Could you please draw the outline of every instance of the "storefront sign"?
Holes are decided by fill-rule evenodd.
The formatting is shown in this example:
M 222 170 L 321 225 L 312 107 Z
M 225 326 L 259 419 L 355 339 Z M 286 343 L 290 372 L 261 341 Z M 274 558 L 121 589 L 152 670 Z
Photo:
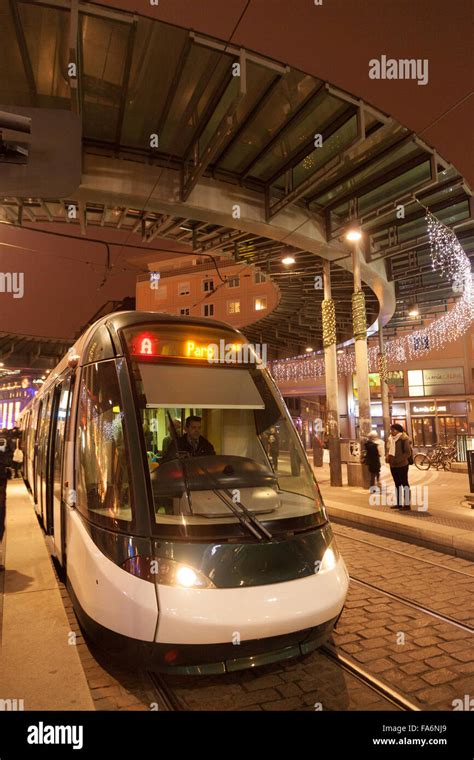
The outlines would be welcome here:
M 441 385 L 464 384 L 464 374 L 462 366 L 455 368 L 443 368 L 423 370 L 423 382 L 425 386 L 430 385 Z
M 414 405 L 412 406 L 412 410 L 413 414 L 435 414 L 437 409 L 438 412 L 446 412 L 447 410 L 446 405 L 437 405 L 433 404 L 431 405 L 426 405 L 422 406 Z

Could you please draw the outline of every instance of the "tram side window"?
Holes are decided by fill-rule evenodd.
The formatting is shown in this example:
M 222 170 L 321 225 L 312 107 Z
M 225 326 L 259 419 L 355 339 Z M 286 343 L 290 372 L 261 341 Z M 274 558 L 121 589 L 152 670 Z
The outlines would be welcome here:
M 86 366 L 83 371 L 80 392 L 77 431 L 77 460 L 78 470 L 77 493 L 77 506 L 80 511 L 88 511 L 88 515 L 92 520 L 110 525 L 110 521 L 132 522 L 131 498 L 126 453 L 122 405 L 114 360 Z

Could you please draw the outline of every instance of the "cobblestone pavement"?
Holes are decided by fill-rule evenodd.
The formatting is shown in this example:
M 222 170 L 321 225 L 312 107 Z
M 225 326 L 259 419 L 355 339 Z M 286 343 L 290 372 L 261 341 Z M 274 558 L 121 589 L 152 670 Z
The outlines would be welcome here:
M 434 556 L 428 564 L 423 558 L 402 554 L 403 548 L 399 548 L 397 553 L 381 548 L 372 546 L 369 553 L 368 547 L 357 540 L 357 534 L 362 531 L 349 532 L 345 527 L 337 526 L 337 542 L 346 562 L 350 575 L 377 586 L 381 589 L 397 594 L 438 612 L 443 615 L 453 618 L 474 629 L 474 576 L 460 572 L 462 565 L 456 568 L 448 565 L 446 561 L 447 555 L 434 551 L 430 553 Z M 455 557 L 459 563 L 465 563 L 474 571 L 473 564 Z M 403 546 L 405 542 L 396 541 Z
M 341 654 L 424 710 L 453 710 L 453 700 L 474 694 L 474 636 L 387 596 L 375 589 L 351 583 L 345 609 L 331 642 Z M 299 659 L 226 675 L 193 677 L 164 676 L 184 710 L 396 710 L 385 699 L 325 656 L 323 652 L 317 651 Z M 393 539 L 385 538 L 351 528 L 336 526 L 338 541 L 350 573 L 361 579 L 438 611 L 468 625 L 473 621 L 473 563 Z M 165 709 L 145 672 L 131 672 L 91 649 L 82 637 L 66 590 L 62 587 L 63 598 L 95 705 L 97 710 L 138 710 Z

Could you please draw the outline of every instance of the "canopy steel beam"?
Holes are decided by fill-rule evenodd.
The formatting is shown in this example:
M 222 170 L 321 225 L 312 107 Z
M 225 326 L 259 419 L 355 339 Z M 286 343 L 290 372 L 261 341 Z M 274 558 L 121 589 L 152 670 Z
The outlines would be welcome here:
M 187 62 L 192 46 L 190 38 L 186 37 L 185 41 L 181 50 L 177 66 L 166 96 L 164 107 L 158 122 L 156 131 L 158 135 L 160 135 L 169 113 L 174 99 L 175 94 L 178 88 L 184 68 Z
M 280 82 L 283 76 L 276 74 L 262 95 L 255 104 L 252 109 L 231 139 L 226 145 L 221 153 L 217 157 L 214 162 L 216 167 L 222 162 L 223 162 L 235 145 L 237 140 L 241 137 L 242 134 L 259 114 L 261 110 L 271 98 L 277 86 Z
M 379 161 L 410 142 L 414 141 L 411 133 L 395 141 L 390 144 L 366 161 L 362 161 L 354 168 L 327 184 L 318 189 L 318 192 L 307 199 L 308 204 L 315 202 L 317 198 L 330 192 L 339 186 L 356 177 L 358 173 L 366 170 Z M 344 152 L 350 152 L 351 148 Z
M 245 96 L 247 91 L 246 84 L 246 54 L 243 48 L 240 52 L 240 62 L 239 91 L 229 106 L 226 112 L 223 116 L 213 136 L 210 140 L 202 156 L 199 156 L 199 139 L 189 149 L 191 153 L 194 150 L 196 157 L 191 167 L 184 163 L 181 174 L 181 197 L 183 202 L 187 200 L 199 179 L 212 161 L 227 137 L 232 131 L 236 111 L 238 106 Z
M 326 88 L 324 83 L 320 83 L 304 100 L 293 114 L 281 127 L 276 133 L 250 162 L 245 166 L 240 175 L 240 181 L 245 180 L 257 163 L 281 140 L 284 133 L 294 125 L 298 121 L 302 114 L 309 104 L 314 105 L 326 96 Z
M 307 192 L 313 188 L 326 168 L 316 172 L 293 189 L 282 198 L 272 204 L 270 200 L 271 186 L 282 176 L 287 172 L 292 172 L 297 165 L 315 150 L 313 137 L 309 142 L 301 149 L 282 167 L 270 178 L 265 189 L 266 201 L 266 208 L 268 212 L 267 221 L 269 221 L 277 214 L 285 208 L 303 198 Z M 358 113 L 351 106 L 347 109 L 337 118 L 322 129 L 321 134 L 324 142 L 326 140 Z M 344 150 L 352 148 L 364 139 L 363 127 L 363 120 L 358 117 L 358 132 L 356 136 Z
M 120 148 L 123 123 L 127 98 L 128 88 L 132 66 L 137 26 L 136 19 L 129 29 L 127 41 L 127 46 L 124 64 L 121 87 L 121 94 L 116 127 L 115 142 L 116 148 Z
M 36 106 L 37 94 L 36 82 L 30 58 L 22 24 L 17 0 L 9 0 L 9 5 L 11 16 L 15 30 L 16 38 L 18 45 L 30 96 L 32 100 L 32 104 Z

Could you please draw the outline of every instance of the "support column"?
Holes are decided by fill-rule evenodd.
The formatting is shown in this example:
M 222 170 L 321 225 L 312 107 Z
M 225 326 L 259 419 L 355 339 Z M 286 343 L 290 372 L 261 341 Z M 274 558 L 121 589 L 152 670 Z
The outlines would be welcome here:
M 325 363 L 325 376 L 327 407 L 330 465 L 330 480 L 331 486 L 343 486 L 342 477 L 339 420 L 338 403 L 338 387 L 335 320 L 335 308 L 331 293 L 330 262 L 326 260 L 323 263 L 324 297 L 322 305 L 323 340 Z
M 387 367 L 387 361 L 384 349 L 383 327 L 379 322 L 379 366 L 378 366 L 380 378 L 381 397 L 383 418 L 384 440 L 386 442 L 390 434 L 391 416 Z
M 359 400 L 359 435 L 361 439 L 366 438 L 371 429 L 370 394 L 368 372 L 367 325 L 364 294 L 361 288 L 360 257 L 361 250 L 359 245 L 355 242 L 353 250 L 353 260 L 354 292 L 352 298 L 353 325 L 355 342 L 355 353 L 357 385 Z

